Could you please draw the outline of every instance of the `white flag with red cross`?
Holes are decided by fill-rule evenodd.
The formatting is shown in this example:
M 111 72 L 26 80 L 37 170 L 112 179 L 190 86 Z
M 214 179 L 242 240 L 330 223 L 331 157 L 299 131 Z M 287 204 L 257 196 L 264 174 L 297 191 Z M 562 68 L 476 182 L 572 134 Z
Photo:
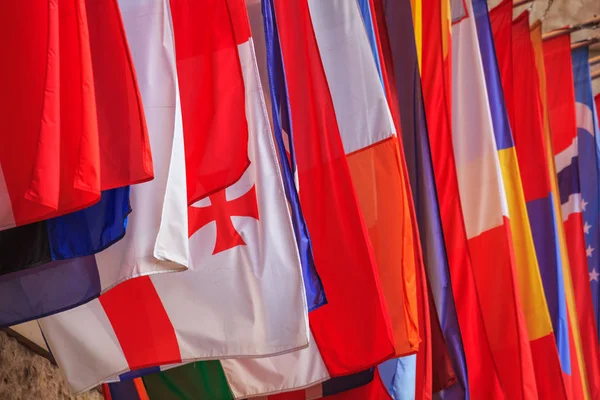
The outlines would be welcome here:
M 287 353 L 308 346 L 309 336 L 307 309 L 300 262 L 262 94 L 243 0 L 227 0 L 229 17 L 236 32 L 236 39 L 243 38 L 234 48 L 240 59 L 248 134 L 248 156 L 250 164 L 239 180 L 225 189 L 215 192 L 190 206 L 188 218 L 190 263 L 188 271 L 144 276 L 123 282 L 90 303 L 39 321 L 53 355 L 73 389 L 78 393 L 126 372 L 155 366 L 211 359 L 263 357 Z M 159 35 L 142 35 L 129 43 L 140 43 L 161 53 L 164 49 L 162 40 L 152 42 L 153 38 L 172 37 L 170 20 L 166 18 L 167 24 L 152 27 L 164 32 Z M 145 7 L 149 0 L 126 0 L 130 8 L 134 1 Z M 160 72 L 159 63 L 146 63 L 143 68 L 156 68 Z M 143 51 L 132 46 L 132 53 Z M 128 31 L 128 35 L 135 34 L 136 30 Z M 161 4 L 165 0 L 151 0 Z

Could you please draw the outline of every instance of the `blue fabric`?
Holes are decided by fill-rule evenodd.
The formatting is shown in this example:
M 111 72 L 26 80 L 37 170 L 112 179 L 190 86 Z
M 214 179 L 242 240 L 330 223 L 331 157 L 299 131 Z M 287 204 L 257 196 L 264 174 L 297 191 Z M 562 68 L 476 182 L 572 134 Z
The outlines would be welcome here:
M 445 399 L 468 399 L 468 377 L 463 345 L 457 318 L 442 228 L 428 137 L 418 64 L 410 6 L 410 2 L 388 2 L 386 12 L 398 93 L 404 149 L 412 190 L 426 270 L 437 313 L 458 383 L 450 390 L 444 390 L 441 397 Z M 415 375 L 408 370 L 412 364 L 400 360 L 396 375 L 401 372 L 410 376 Z M 397 376 L 399 382 L 405 379 Z
M 385 94 L 385 89 L 382 72 L 379 54 L 379 50 L 377 45 L 377 41 L 374 29 L 373 18 L 371 9 L 370 4 L 370 0 L 358 0 L 358 2 L 362 18 L 366 31 L 371 49 L 376 65 L 381 84 Z
M 411 355 L 403 357 L 397 359 L 396 370 L 392 384 L 392 397 L 396 400 L 414 400 L 416 396 L 415 397 L 416 384 L 415 386 L 416 378 L 416 355 Z
M 135 370 L 133 371 L 129 371 L 120 375 L 119 376 L 119 380 L 122 381 L 132 380 L 135 378 L 141 377 L 152 374 L 161 372 L 161 370 L 160 366 L 156 366 L 154 367 L 144 368 Z
M 586 46 L 572 51 L 573 72 L 575 87 L 575 96 L 578 109 L 587 112 L 580 112 L 578 116 L 578 159 L 580 187 L 582 199 L 588 205 L 582 210 L 584 223 L 584 232 L 586 247 L 594 249 L 587 258 L 590 277 L 590 283 L 596 326 L 600 338 L 600 278 L 595 274 L 600 274 L 600 220 L 599 209 L 600 205 L 598 168 L 600 164 L 596 148 L 596 141 L 600 132 L 597 125 L 589 64 L 588 60 L 589 50 Z
M 557 170 L 558 184 L 560 195 L 561 204 L 564 204 L 568 202 L 570 196 L 576 194 L 581 193 L 579 178 L 579 156 L 571 158 L 571 163 L 565 167 L 560 171 Z
M 505 106 L 504 97 L 499 70 L 497 62 L 495 49 L 487 4 L 485 0 L 473 0 L 473 9 L 479 42 L 479 46 L 485 75 L 488 97 L 497 149 L 502 150 L 507 148 L 514 147 L 514 143 L 508 117 Z
M 368 384 L 374 380 L 374 369 L 372 368 L 354 374 L 332 378 L 322 383 L 322 391 L 323 397 L 329 396 L 357 388 Z
M 83 210 L 47 220 L 46 227 L 51 254 L 54 261 L 6 275 L 0 276 L 0 326 L 8 326 L 40 318 L 76 307 L 98 297 L 101 291 L 101 284 L 94 254 L 103 250 L 122 238 L 125 234 L 128 215 L 131 211 L 129 200 L 129 186 L 103 192 L 99 202 Z
M 139 400 L 140 398 L 137 388 L 133 380 L 127 380 L 129 381 L 118 382 L 112 383 L 108 386 L 112 400 Z
M 99 202 L 82 210 L 55 218 L 49 219 L 46 223 L 51 252 L 53 260 L 62 260 L 91 255 L 103 250 L 122 238 L 125 234 L 127 223 L 127 217 L 131 210 L 129 200 L 130 187 L 126 186 L 102 192 L 101 198 Z
M 68 260 L 56 261 L 31 269 L 0 277 L 0 327 L 5 327 L 40 318 L 69 309 L 85 303 L 99 296 L 101 288 L 99 275 L 94 255 Z
M 321 280 L 315 268 L 311 242 L 307 227 L 302 214 L 299 198 L 295 185 L 294 176 L 296 169 L 291 124 L 283 64 L 278 35 L 274 7 L 272 0 L 262 0 L 262 6 L 267 54 L 267 65 L 272 103 L 272 110 L 274 134 L 282 171 L 285 192 L 292 211 L 292 219 L 302 266 L 303 276 L 308 308 L 312 311 L 327 303 L 326 297 Z M 283 134 L 285 128 L 289 138 L 287 142 L 289 150 L 289 156 L 286 150 Z
M 569 334 L 566 303 L 566 299 L 558 234 L 558 224 L 554 216 L 554 209 L 552 195 L 546 197 L 530 201 L 526 205 L 533 239 L 548 308 L 563 372 L 571 375 L 569 339 Z

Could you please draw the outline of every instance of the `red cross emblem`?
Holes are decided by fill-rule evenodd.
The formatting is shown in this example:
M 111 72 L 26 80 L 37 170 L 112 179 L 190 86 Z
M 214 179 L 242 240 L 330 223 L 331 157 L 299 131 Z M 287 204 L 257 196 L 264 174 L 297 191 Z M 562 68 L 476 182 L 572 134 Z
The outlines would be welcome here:
M 216 221 L 216 240 L 213 255 L 238 246 L 246 245 L 243 239 L 236 230 L 231 220 L 231 216 L 244 216 L 253 218 L 259 220 L 255 186 L 253 185 L 249 191 L 242 196 L 227 202 L 226 195 L 226 189 L 221 190 L 209 196 L 210 205 L 205 207 L 200 207 L 190 206 L 188 209 L 188 233 L 190 237 L 200 229 L 212 221 Z

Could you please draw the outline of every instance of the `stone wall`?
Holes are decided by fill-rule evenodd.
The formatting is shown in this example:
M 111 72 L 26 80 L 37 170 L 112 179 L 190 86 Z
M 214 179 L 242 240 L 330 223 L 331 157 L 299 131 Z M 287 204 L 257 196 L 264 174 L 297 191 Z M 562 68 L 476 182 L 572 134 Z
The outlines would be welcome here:
M 57 366 L 52 364 L 49 360 L 33 352 L 9 336 L 4 332 L 0 331 L 0 400 L 100 400 L 104 398 L 96 389 L 78 396 L 71 396 L 70 390 Z

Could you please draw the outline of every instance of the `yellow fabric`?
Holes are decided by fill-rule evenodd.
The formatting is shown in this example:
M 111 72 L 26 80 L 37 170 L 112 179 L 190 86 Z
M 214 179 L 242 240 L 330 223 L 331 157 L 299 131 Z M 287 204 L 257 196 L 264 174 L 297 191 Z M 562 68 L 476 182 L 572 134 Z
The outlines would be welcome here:
M 422 0 L 411 0 L 411 4 L 413 23 L 414 30 L 415 36 L 415 41 L 419 66 L 419 71 L 421 71 L 421 67 L 422 63 L 421 59 L 422 51 Z M 393 0 L 398 1 L 400 0 Z
M 535 54 L 539 82 L 540 96 L 542 101 L 546 160 L 550 178 L 552 197 L 558 225 L 558 235 L 560 243 L 560 247 L 562 267 L 569 320 L 573 333 L 576 352 L 576 357 L 582 382 L 584 397 L 586 400 L 590 399 L 590 396 L 584 360 L 577 316 L 571 275 L 562 216 L 556 169 L 554 160 L 547 103 L 546 78 L 543 53 L 541 24 L 535 23 L 532 28 L 531 33 L 531 37 Z
M 509 212 L 512 241 L 516 265 L 517 277 L 522 305 L 528 333 L 529 340 L 534 340 L 546 336 L 552 332 L 552 325 L 544 292 L 527 211 L 525 199 L 519 170 L 516 152 L 513 146 L 499 151 L 499 158 Z

